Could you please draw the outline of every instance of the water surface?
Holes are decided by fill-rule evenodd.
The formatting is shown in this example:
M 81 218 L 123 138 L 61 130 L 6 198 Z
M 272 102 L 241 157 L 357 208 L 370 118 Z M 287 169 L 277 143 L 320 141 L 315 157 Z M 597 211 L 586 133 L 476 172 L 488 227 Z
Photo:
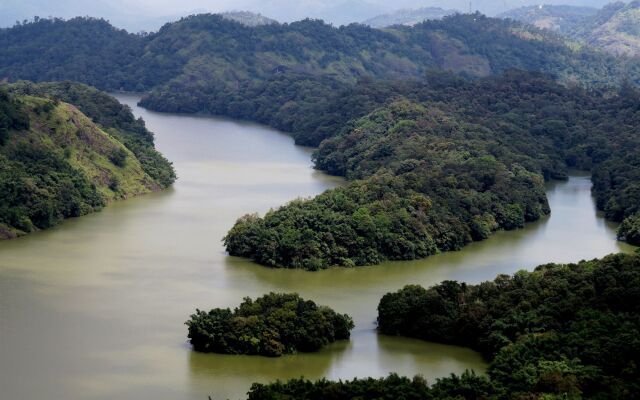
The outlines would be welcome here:
M 66 222 L 57 228 L 0 244 L 0 399 L 171 399 L 242 398 L 252 382 L 304 376 L 310 378 L 349 378 L 357 376 L 383 376 L 393 371 L 409 375 L 421 374 L 430 380 L 469 368 L 482 372 L 486 366 L 478 354 L 467 349 L 375 335 L 374 324 L 378 300 L 385 293 L 411 283 L 429 286 L 447 278 L 476 282 L 550 261 L 565 262 L 597 257 L 631 248 L 615 241 L 614 227 L 596 214 L 587 176 L 573 176 L 568 182 L 551 184 L 548 189 L 553 215 L 520 231 L 498 234 L 484 242 L 472 244 L 460 252 L 441 254 L 425 260 L 346 270 L 336 269 L 316 273 L 267 269 L 225 254 L 220 240 L 240 214 L 265 211 L 297 197 L 313 196 L 341 182 L 311 169 L 310 150 L 295 146 L 288 136 L 260 126 L 212 118 L 157 114 L 135 107 L 136 97 L 121 96 L 155 133 L 158 149 L 174 162 L 180 180 L 168 191 L 110 205 L 103 212 Z M 237 305 L 245 295 L 255 297 L 270 291 L 292 291 L 353 316 L 357 324 L 350 342 L 337 343 L 318 353 L 270 358 L 196 354 L 189 350 L 184 322 L 196 307 L 204 309 Z

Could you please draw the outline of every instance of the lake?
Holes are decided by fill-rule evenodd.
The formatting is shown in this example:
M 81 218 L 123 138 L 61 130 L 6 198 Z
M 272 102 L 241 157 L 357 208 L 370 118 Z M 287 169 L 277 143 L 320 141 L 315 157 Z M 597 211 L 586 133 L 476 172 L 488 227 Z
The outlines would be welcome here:
M 410 283 L 428 286 L 447 279 L 477 282 L 549 262 L 570 262 L 633 249 L 615 240 L 615 227 L 595 212 L 588 175 L 573 175 L 568 181 L 551 183 L 547 188 L 553 215 L 515 232 L 500 232 L 484 242 L 471 244 L 462 251 L 442 254 L 418 261 L 386 263 L 380 266 L 312 272 L 268 269 L 225 254 L 221 239 L 241 214 L 266 211 L 298 197 L 312 196 L 343 182 L 312 169 L 309 149 L 294 146 L 292 138 L 262 126 L 214 118 L 159 114 L 136 107 L 137 96 L 117 95 L 155 132 L 157 148 L 173 161 L 180 179 L 171 190 L 109 205 L 103 212 L 68 221 L 56 228 L 11 241 L 0 242 L 0 391 L 6 399 L 173 399 L 242 399 L 252 383 L 303 376 L 310 378 L 345 378 L 386 375 L 391 372 L 424 376 L 429 380 L 470 369 L 483 372 L 486 364 L 478 354 L 467 349 L 398 338 L 380 337 L 375 332 L 376 307 L 382 295 Z M 271 291 L 299 292 L 302 296 L 354 317 L 356 325 L 350 342 L 335 343 L 319 353 L 288 356 L 276 359 L 192 353 L 187 342 L 185 322 L 196 308 L 235 307 L 245 296 L 256 297 Z

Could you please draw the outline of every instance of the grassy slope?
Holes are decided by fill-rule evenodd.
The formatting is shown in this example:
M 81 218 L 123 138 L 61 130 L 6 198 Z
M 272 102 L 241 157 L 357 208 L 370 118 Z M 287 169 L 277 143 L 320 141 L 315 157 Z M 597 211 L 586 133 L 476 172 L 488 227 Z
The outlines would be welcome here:
M 161 186 L 145 173 L 136 157 L 121 143 L 96 125 L 73 105 L 30 96 L 24 96 L 19 98 L 29 116 L 30 126 L 28 130 L 11 132 L 5 144 L 0 147 L 0 155 L 11 161 L 16 161 L 16 154 L 24 154 L 25 150 L 33 153 L 46 154 L 69 165 L 81 178 L 93 186 L 104 202 L 127 198 L 160 190 Z M 12 238 L 29 232 L 29 230 L 0 222 L 0 238 Z M 28 179 L 17 184 L 21 186 L 35 185 L 34 192 L 44 193 L 49 189 L 36 179 Z M 122 166 L 115 165 L 111 158 L 117 151 L 125 155 Z M 101 205 L 85 206 L 78 214 L 81 215 L 98 210 Z M 61 197 L 64 193 L 48 193 L 45 197 Z M 39 226 L 33 226 L 32 230 L 38 230 Z M 60 219 L 66 217 L 60 214 Z
M 39 97 L 53 99 L 72 104 L 88 117 L 100 128 L 112 136 L 134 154 L 147 174 L 153 178 L 156 183 L 164 188 L 169 187 L 176 179 L 175 173 L 169 161 L 155 149 L 153 134 L 147 129 L 143 120 L 135 118 L 128 106 L 120 104 L 116 99 L 106 93 L 80 83 L 66 81 L 59 82 L 34 83 L 26 81 L 21 81 L 8 86 L 9 90 L 16 95 Z
M 71 149 L 71 154 L 68 159 L 73 167 L 83 172 L 91 182 L 95 184 L 99 191 L 108 201 L 122 199 L 162 189 L 144 171 L 133 153 L 112 136 L 99 128 L 87 117 L 74 106 L 66 103 L 60 103 L 52 115 L 44 121 L 44 130 L 39 132 L 33 132 L 44 141 L 49 142 L 52 151 L 65 151 L 61 148 L 60 143 L 65 143 L 67 148 Z M 126 155 L 126 160 L 123 167 L 116 166 L 109 158 L 114 151 L 124 151 Z M 115 178 L 119 183 L 117 191 L 110 187 Z

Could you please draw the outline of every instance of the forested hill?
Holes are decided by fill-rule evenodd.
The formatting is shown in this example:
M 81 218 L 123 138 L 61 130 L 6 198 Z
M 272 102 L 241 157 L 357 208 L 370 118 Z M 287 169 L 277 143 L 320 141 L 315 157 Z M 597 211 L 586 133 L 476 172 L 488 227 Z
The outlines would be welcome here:
M 603 259 L 567 265 L 551 264 L 540 266 L 533 272 L 521 271 L 512 276 L 500 275 L 494 280 L 475 285 L 446 281 L 429 289 L 413 285 L 384 296 L 378 305 L 378 324 L 380 333 L 406 336 L 432 341 L 467 346 L 484 352 L 490 361 L 487 375 L 477 375 L 470 371 L 429 382 L 420 377 L 412 379 L 392 375 L 382 379 L 369 378 L 335 382 L 324 379 L 314 382 L 301 379 L 265 384 L 254 384 L 248 394 L 248 400 L 382 399 L 441 400 L 461 399 L 470 400 L 493 399 L 637 399 L 640 392 L 640 372 L 637 361 L 640 356 L 640 295 L 640 256 L 612 255 Z
M 260 218 L 252 214 L 241 218 L 225 238 L 227 249 L 233 255 L 248 257 L 268 266 L 316 270 L 336 265 L 347 266 L 374 264 L 387 260 L 401 260 L 425 257 L 438 252 L 459 249 L 469 242 L 486 238 L 498 229 L 514 229 L 549 212 L 543 184 L 545 179 L 562 178 L 569 167 L 592 171 L 597 205 L 611 221 L 626 221 L 620 237 L 639 245 L 640 231 L 640 139 L 636 131 L 640 121 L 640 93 L 626 84 L 618 95 L 590 93 L 578 88 L 566 88 L 539 74 L 511 71 L 502 76 L 470 82 L 448 75 L 435 75 L 423 82 L 384 83 L 372 81 L 345 90 L 336 97 L 299 106 L 304 112 L 288 115 L 295 125 L 305 126 L 305 119 L 322 130 L 309 132 L 313 139 L 324 139 L 314 157 L 317 168 L 348 178 L 352 183 L 309 200 L 297 200 Z
M 85 83 L 103 89 L 112 89 L 124 88 L 130 90 L 136 89 L 135 85 L 131 85 L 130 66 L 138 60 L 144 50 L 144 38 L 115 28 L 103 20 L 91 18 L 76 18 L 66 21 L 59 19 L 42 19 L 36 18 L 33 22 L 17 25 L 12 28 L 0 29 L 0 79 L 7 78 L 13 81 L 21 79 L 40 82 L 49 81 L 71 80 Z
M 597 8 L 576 6 L 556 5 L 532 5 L 518 8 L 500 14 L 499 17 L 503 18 L 507 18 L 524 22 L 542 29 L 546 29 L 559 32 L 563 34 L 568 34 L 578 27 L 585 24 L 589 19 L 597 14 L 599 10 Z
M 640 1 L 633 1 L 629 2 L 613 2 L 600 9 L 585 7 L 559 6 L 548 5 L 523 7 L 500 15 L 502 17 L 521 21 L 545 29 L 557 31 L 577 42 L 601 49 L 609 53 L 617 55 L 625 55 L 634 57 L 640 55 Z
M 611 57 L 601 55 L 586 49 L 573 51 L 558 37 L 510 21 L 488 18 L 479 14 L 450 16 L 440 21 L 429 21 L 413 26 L 379 30 L 356 24 L 336 28 L 317 20 L 307 20 L 286 24 L 271 24 L 249 27 L 217 15 L 204 14 L 189 17 L 166 25 L 156 33 L 142 36 L 115 29 L 102 19 L 76 18 L 68 21 L 40 19 L 0 31 L 0 78 L 40 80 L 75 80 L 106 90 L 128 90 L 145 91 L 156 89 L 149 105 L 165 110 L 209 111 L 212 100 L 208 94 L 212 91 L 229 91 L 268 80 L 281 75 L 301 74 L 307 77 L 324 77 L 351 83 L 362 77 L 405 79 L 420 77 L 426 70 L 437 69 L 450 70 L 467 76 L 478 77 L 499 73 L 509 68 L 546 72 L 566 80 L 575 80 L 591 83 L 618 83 L 625 71 L 633 77 L 640 75 L 636 70 L 630 70 Z M 167 94 L 178 91 L 183 97 L 173 98 Z
M 146 129 L 142 121 L 134 119 L 130 110 L 109 96 L 83 85 L 67 83 L 39 84 L 21 82 L 14 85 L 0 87 L 0 239 L 11 238 L 55 225 L 67 218 L 81 216 L 101 209 L 108 201 L 126 198 L 167 188 L 175 179 L 175 174 L 170 163 L 154 149 L 153 136 Z
M 380 29 L 398 25 L 412 26 L 427 20 L 441 19 L 446 16 L 456 14 L 456 11 L 437 7 L 425 7 L 417 9 L 403 9 L 390 13 L 379 15 L 361 22 L 365 25 Z
M 147 46 L 150 55 L 171 48 L 182 56 L 181 70 L 165 83 L 154 87 L 141 104 L 148 108 L 168 112 L 199 112 L 239 117 L 262 122 L 267 116 L 245 106 L 256 97 L 268 92 L 264 103 L 274 103 L 283 108 L 296 107 L 298 100 L 322 92 L 329 92 L 363 78 L 386 79 L 417 79 L 432 70 L 446 70 L 468 77 L 483 77 L 500 73 L 511 68 L 548 73 L 564 82 L 582 82 L 590 86 L 618 85 L 622 76 L 629 76 L 631 80 L 640 82 L 640 69 L 637 61 L 620 60 L 587 49 L 573 50 L 554 34 L 525 27 L 515 22 L 489 18 L 477 15 L 453 15 L 440 21 L 427 21 L 412 27 L 396 27 L 383 31 L 359 25 L 335 28 L 318 21 L 303 21 L 287 25 L 272 25 L 250 29 L 221 23 L 212 16 L 196 16 L 165 27 Z M 291 91 L 279 84 L 283 80 L 291 81 L 297 89 Z M 166 71 L 165 67 L 152 70 Z
M 571 36 L 588 44 L 595 47 L 601 48 L 608 52 L 621 55 L 624 54 L 631 56 L 640 56 L 640 1 L 635 0 L 628 3 L 620 2 L 612 3 L 606 6 L 594 16 L 586 20 L 585 23 L 577 25 L 570 33 Z
M 500 275 L 493 281 L 473 285 L 448 281 L 427 290 L 417 286 L 408 286 L 398 292 L 385 295 L 378 306 L 378 329 L 385 334 L 406 336 L 437 342 L 467 346 L 483 352 L 491 360 L 488 372 L 493 392 L 479 398 L 530 399 L 536 398 L 593 399 L 636 399 L 640 389 L 640 372 L 637 361 L 640 357 L 640 306 L 640 256 L 617 254 L 601 259 L 567 265 L 548 264 L 540 266 L 533 272 L 521 271 L 512 276 Z M 474 388 L 487 390 L 487 386 Z
M 227 12 L 220 14 L 226 19 L 238 22 L 244 25 L 252 27 L 271 24 L 278 23 L 276 20 L 266 17 L 262 15 L 246 11 L 239 11 L 237 12 Z

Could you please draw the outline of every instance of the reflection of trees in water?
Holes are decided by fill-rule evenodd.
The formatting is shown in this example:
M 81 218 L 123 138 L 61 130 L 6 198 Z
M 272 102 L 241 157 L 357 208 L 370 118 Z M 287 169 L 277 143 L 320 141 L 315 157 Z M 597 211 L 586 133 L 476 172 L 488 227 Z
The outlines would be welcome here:
M 313 353 L 302 353 L 274 358 L 255 356 L 208 354 L 193 352 L 189 352 L 189 376 L 192 386 L 217 399 L 236 398 L 243 398 L 253 382 L 272 382 L 278 379 L 282 380 L 303 377 L 314 380 L 329 375 L 330 366 L 341 363 L 353 344 L 349 341 L 342 341 L 330 345 L 319 352 Z
M 339 306 L 339 298 L 357 298 L 359 302 L 371 301 L 373 309 L 381 296 L 388 291 L 397 289 L 407 284 L 435 285 L 445 279 L 462 280 L 472 283 L 493 279 L 498 273 L 511 273 L 523 268 L 530 269 L 540 264 L 554 261 L 559 262 L 577 261 L 581 258 L 603 256 L 609 253 L 624 250 L 624 245 L 615 241 L 614 226 L 605 222 L 596 212 L 590 190 L 591 184 L 587 174 L 573 176 L 567 181 L 552 182 L 547 185 L 552 214 L 519 230 L 497 233 L 485 241 L 471 243 L 461 251 L 441 253 L 421 260 L 389 262 L 377 266 L 348 269 L 334 269 L 317 272 L 265 268 L 239 258 L 227 257 L 225 261 L 231 280 L 237 276 L 245 280 L 250 276 L 255 279 L 254 284 L 289 291 L 297 291 L 315 300 L 314 295 L 326 297 L 329 305 Z M 597 243 L 598 246 L 585 249 L 585 243 Z M 565 258 L 574 255 L 578 258 L 574 260 Z M 585 250 L 592 252 L 586 255 Z
M 326 377 L 330 379 L 350 379 L 355 377 L 378 376 L 385 376 L 392 372 L 412 376 L 418 374 L 432 381 L 439 377 L 447 376 L 451 373 L 461 373 L 469 368 L 481 374 L 486 371 L 486 364 L 480 354 L 466 348 L 425 342 L 419 340 L 378 335 L 373 331 L 356 333 L 351 342 L 345 341 L 334 344 L 317 353 L 305 353 L 274 358 L 209 354 L 190 352 L 189 359 L 191 387 L 205 395 L 211 394 L 213 398 L 242 398 L 253 382 L 266 382 L 302 377 L 314 380 Z
M 434 378 L 447 376 L 451 373 L 461 373 L 468 369 L 480 373 L 486 373 L 487 364 L 480 354 L 470 349 L 458 346 L 447 345 L 400 337 L 393 337 L 382 335 L 376 335 L 377 343 L 382 355 L 393 355 L 395 365 L 408 370 L 405 375 L 410 375 L 420 374 L 432 381 Z
M 289 291 L 299 291 L 304 294 L 323 292 L 337 296 L 349 295 L 353 299 L 354 291 L 376 295 L 375 305 L 383 294 L 390 290 L 396 290 L 404 285 L 418 283 L 429 286 L 448 279 L 458 279 L 472 269 L 474 273 L 483 275 L 482 279 L 493 279 L 495 275 L 494 266 L 499 265 L 504 266 L 503 273 L 531 264 L 525 259 L 521 259 L 519 253 L 514 251 L 521 247 L 526 247 L 525 242 L 542 235 L 550 218 L 545 217 L 521 230 L 497 233 L 485 241 L 472 243 L 460 251 L 442 253 L 420 260 L 387 262 L 380 265 L 368 267 L 358 267 L 349 269 L 339 268 L 313 272 L 283 269 L 270 269 L 236 257 L 228 257 L 224 260 L 229 271 L 242 271 L 242 278 L 246 279 L 247 275 L 251 275 L 263 285 Z M 483 267 L 491 267 L 487 274 L 482 274 Z
M 432 285 L 448 279 L 471 282 L 493 280 L 498 273 L 511 273 L 523 268 L 531 269 L 540 264 L 553 261 L 576 261 L 580 258 L 601 256 L 620 249 L 610 227 L 596 214 L 588 177 L 576 176 L 567 181 L 549 183 L 548 191 L 552 212 L 552 216 L 527 225 L 525 229 L 497 233 L 487 240 L 470 244 L 461 251 L 444 253 L 421 260 L 385 263 L 377 266 L 348 269 L 334 269 L 317 272 L 265 268 L 243 259 L 232 257 L 224 258 L 226 286 L 244 289 L 250 295 L 252 290 L 296 292 L 319 303 L 330 306 L 339 312 L 351 314 L 357 324 L 350 347 L 337 358 L 326 357 L 326 353 L 303 356 L 295 361 L 284 359 L 280 365 L 260 360 L 254 365 L 246 367 L 255 379 L 274 377 L 288 377 L 302 375 L 312 379 L 326 373 L 331 379 L 378 374 L 394 371 L 407 375 L 421 374 L 430 380 L 466 369 L 484 370 L 484 363 L 478 354 L 468 349 L 407 339 L 378 336 L 373 329 L 378 302 L 384 293 L 397 290 L 407 284 Z M 245 365 L 243 360 L 233 360 L 234 380 L 240 385 L 243 380 L 237 375 Z M 225 374 L 226 365 L 222 365 L 210 373 Z M 259 372 L 268 367 L 274 369 L 264 373 Z M 216 379 L 209 377 L 209 386 Z M 311 364 L 320 362 L 320 368 Z

